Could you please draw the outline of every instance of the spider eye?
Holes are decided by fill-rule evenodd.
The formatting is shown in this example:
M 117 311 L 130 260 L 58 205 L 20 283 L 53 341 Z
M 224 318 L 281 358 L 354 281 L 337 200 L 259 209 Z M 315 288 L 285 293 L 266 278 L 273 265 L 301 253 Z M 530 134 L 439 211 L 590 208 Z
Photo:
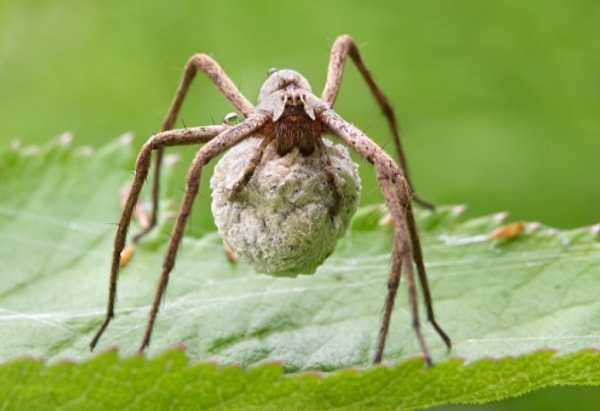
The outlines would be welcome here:
M 269 68 L 267 72 L 268 76 L 270 76 L 276 72 L 278 71 L 278 69 L 273 67 L 271 68 Z

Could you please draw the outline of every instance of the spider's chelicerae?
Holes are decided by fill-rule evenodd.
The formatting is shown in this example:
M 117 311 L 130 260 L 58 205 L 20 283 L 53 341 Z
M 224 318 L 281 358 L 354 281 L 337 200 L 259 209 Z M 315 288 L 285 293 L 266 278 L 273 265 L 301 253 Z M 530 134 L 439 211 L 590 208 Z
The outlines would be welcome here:
M 268 150 L 281 158 L 293 154 L 298 158 L 316 156 L 330 198 L 325 221 L 333 221 L 344 207 L 344 192 L 340 186 L 340 178 L 331 160 L 330 142 L 324 143 L 323 135 L 334 136 L 373 165 L 391 218 L 393 241 L 391 264 L 387 285 L 388 289 L 373 363 L 381 362 L 402 268 L 406 274 L 412 324 L 427 363 L 431 363 L 431 358 L 421 331 L 418 313 L 416 283 L 414 267 L 424 296 L 427 317 L 449 349 L 452 343 L 435 319 L 418 233 L 411 204 L 411 198 L 427 207 L 431 205 L 415 196 L 409 182 L 406 164 L 392 107 L 364 64 L 354 41 L 349 35 L 342 35 L 336 39 L 332 48 L 325 88 L 320 98 L 314 95 L 306 79 L 297 72 L 290 70 L 272 70 L 260 91 L 257 105 L 253 106 L 242 94 L 217 63 L 206 54 L 196 54 L 188 61 L 181 81 L 160 131 L 147 141 L 138 155 L 134 178 L 119 221 L 113 249 L 107 311 L 106 317 L 89 346 L 93 349 L 114 315 L 117 277 L 132 215 L 150 168 L 152 152 L 155 156 L 150 224 L 140 233 L 133 237 L 134 243 L 156 225 L 161 157 L 165 147 L 198 144 L 203 144 L 195 156 L 187 174 L 185 193 L 170 238 L 164 258 L 161 275 L 140 349 L 144 350 L 148 346 L 160 303 L 168 282 L 190 213 L 199 188 L 202 169 L 209 161 L 245 140 L 258 140 L 231 188 L 231 202 L 236 201 L 236 195 L 241 194 L 252 181 Z M 335 113 L 332 108 L 340 88 L 344 66 L 348 56 L 353 60 L 388 122 L 400 162 L 400 166 L 388 154 L 361 131 Z M 243 116 L 243 121 L 233 125 L 226 122 L 220 125 L 172 129 L 178 112 L 197 71 L 203 72 L 237 111 Z

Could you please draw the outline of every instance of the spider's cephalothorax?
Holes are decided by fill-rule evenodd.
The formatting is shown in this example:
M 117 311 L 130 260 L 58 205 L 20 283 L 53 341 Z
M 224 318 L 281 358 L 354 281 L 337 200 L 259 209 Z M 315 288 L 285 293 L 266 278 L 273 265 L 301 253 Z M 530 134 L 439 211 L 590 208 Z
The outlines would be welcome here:
M 292 70 L 287 69 L 271 72 L 269 77 L 263 85 L 259 94 L 257 109 L 271 110 L 274 125 L 275 145 L 277 153 L 282 156 L 290 152 L 293 148 L 297 147 L 303 155 L 310 155 L 315 149 L 316 141 L 321 135 L 322 131 L 315 119 L 315 110 L 318 106 L 319 101 L 313 95 L 308 81 L 298 73 Z
M 321 136 L 325 127 L 317 116 L 328 108 L 327 104 L 313 94 L 309 83 L 302 75 L 295 71 L 287 69 L 281 70 L 271 70 L 269 76 L 261 88 L 259 93 L 258 102 L 251 116 L 259 118 L 266 116 L 266 122 L 254 133 L 265 138 L 256 151 L 255 155 L 250 158 L 242 176 L 233 187 L 234 191 L 239 192 L 247 185 L 256 168 L 261 161 L 265 148 L 272 143 L 279 155 L 284 156 L 297 148 L 302 155 L 309 156 L 318 150 L 323 175 L 333 197 L 333 202 L 329 208 L 329 212 L 333 217 L 339 213 L 342 195 L 336 182 L 335 171 L 332 167 L 328 153 L 324 146 Z
M 415 195 L 409 181 L 407 168 L 392 107 L 363 62 L 355 42 L 350 36 L 342 35 L 337 38 L 332 48 L 325 88 L 319 98 L 313 94 L 307 81 L 299 74 L 291 70 L 274 71 L 262 86 L 256 107 L 248 101 L 216 62 L 208 55 L 196 54 L 188 61 L 180 84 L 159 133 L 151 137 L 143 146 L 136 161 L 136 172 L 118 224 L 112 256 L 108 303 L 105 319 L 89 345 L 93 349 L 114 315 L 116 288 L 122 253 L 125 248 L 129 224 L 151 165 L 152 153 L 156 153 L 152 195 L 152 211 L 149 225 L 133 238 L 134 243 L 156 225 L 159 193 L 159 174 L 163 149 L 167 147 L 194 144 L 203 144 L 192 161 L 186 177 L 186 190 L 166 249 L 160 277 L 140 350 L 148 346 L 161 301 L 165 292 L 186 225 L 199 189 L 203 167 L 211 160 L 246 140 L 256 141 L 239 177 L 235 177 L 231 185 L 224 188 L 241 194 L 263 160 L 273 148 L 279 158 L 284 159 L 297 153 L 304 159 L 316 158 L 327 192 L 333 200 L 327 208 L 330 218 L 343 213 L 346 194 L 338 178 L 322 135 L 332 135 L 373 165 L 391 219 L 393 244 L 390 268 L 387 283 L 388 289 L 383 309 L 383 316 L 374 350 L 374 363 L 381 362 L 401 272 L 405 271 L 413 328 L 427 362 L 431 363 L 430 354 L 422 334 L 418 310 L 416 284 L 421 284 L 427 318 L 449 349 L 452 343 L 435 319 L 420 242 L 411 204 L 412 200 L 429 207 L 433 206 Z M 354 62 L 387 120 L 400 164 L 360 130 L 334 112 L 332 108 L 339 92 L 344 66 L 348 56 Z M 224 124 L 172 130 L 175 121 L 189 87 L 198 71 L 206 75 L 244 119 L 237 125 Z M 335 217 L 324 220 L 334 222 Z

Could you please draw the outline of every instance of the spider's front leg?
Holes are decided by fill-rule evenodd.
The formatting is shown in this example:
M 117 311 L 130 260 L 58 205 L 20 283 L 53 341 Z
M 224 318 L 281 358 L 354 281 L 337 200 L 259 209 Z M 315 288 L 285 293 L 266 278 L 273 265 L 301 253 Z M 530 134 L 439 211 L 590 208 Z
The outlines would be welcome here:
M 406 208 L 410 201 L 410 190 L 406 181 L 399 169 L 394 169 L 385 158 L 377 158 L 375 164 L 378 180 L 392 219 L 393 231 L 393 246 L 391 267 L 388 279 L 388 292 L 384 304 L 382 322 L 378 337 L 376 352 L 373 363 L 380 363 L 384 350 L 394 304 L 400 280 L 402 268 L 405 270 L 409 300 L 409 304 L 412 320 L 412 326 L 428 366 L 432 364 L 430 353 L 422 333 L 418 309 L 417 293 L 412 259 L 415 255 L 413 249 L 416 245 L 411 243 L 411 235 L 407 227 L 407 217 Z M 424 265 L 422 259 L 418 264 Z M 428 287 L 426 291 L 429 294 Z
M 118 224 L 114 242 L 110 271 L 108 303 L 105 318 L 90 344 L 90 349 L 93 350 L 114 315 L 114 309 L 116 298 L 118 274 L 121 263 L 121 255 L 125 247 L 128 228 L 142 188 L 150 168 L 152 152 L 167 147 L 188 144 L 198 144 L 207 142 L 231 127 L 224 125 L 199 127 L 180 130 L 174 130 L 156 134 L 145 143 L 140 152 L 136 161 L 135 175 L 124 204 Z
M 417 267 L 419 281 L 425 297 L 425 302 L 428 318 L 446 345 L 450 350 L 451 342 L 448 336 L 436 322 L 417 229 L 410 203 L 411 197 L 411 191 L 407 181 L 401 170 L 390 156 L 359 130 L 344 120 L 331 110 L 326 110 L 318 116 L 324 125 L 331 133 L 339 138 L 351 147 L 375 167 L 377 178 L 392 219 L 393 239 L 392 261 L 388 281 L 388 291 L 384 304 L 383 317 L 378 336 L 374 363 L 381 362 L 398 287 L 402 268 L 406 273 L 410 309 L 412 318 L 412 325 L 427 363 L 431 365 L 431 357 L 422 333 L 419 318 L 413 262 Z
M 178 114 L 196 74 L 201 71 L 218 89 L 231 105 L 245 117 L 249 116 L 254 111 L 254 106 L 247 100 L 220 66 L 213 58 L 205 54 L 194 54 L 186 64 L 180 82 L 160 129 L 160 133 L 173 129 Z M 154 148 L 155 157 L 154 161 L 155 166 L 152 178 L 151 210 L 147 225 L 132 237 L 132 243 L 136 242 L 148 233 L 155 227 L 157 222 L 160 190 L 160 174 L 162 165 L 163 147 Z
M 167 287 L 170 274 L 174 266 L 178 249 L 181 242 L 186 224 L 198 192 L 200 184 L 202 169 L 208 162 L 242 140 L 259 131 L 269 119 L 269 115 L 262 115 L 248 119 L 241 123 L 228 129 L 210 141 L 200 149 L 194 158 L 188 170 L 186 177 L 186 187 L 182 201 L 165 253 L 161 273 L 142 342 L 139 349 L 141 351 L 148 347 L 161 300 Z
M 435 208 L 434 204 L 419 197 L 415 192 L 409 176 L 409 171 L 405 153 L 401 142 L 400 133 L 395 114 L 392 106 L 389 100 L 383 91 L 376 82 L 373 76 L 367 68 L 363 61 L 357 45 L 352 37 L 344 34 L 339 36 L 332 46 L 325 87 L 322 94 L 322 100 L 332 108 L 339 92 L 341 85 L 344 67 L 349 56 L 359 71 L 363 79 L 367 84 L 371 93 L 375 99 L 388 124 L 401 168 L 410 188 L 411 198 L 422 206 L 431 209 Z
M 411 241 L 413 253 L 413 259 L 415 263 L 419 280 L 424 297 L 427 319 L 432 325 L 447 347 L 449 351 L 452 345 L 450 337 L 447 334 L 438 323 L 435 317 L 433 306 L 433 299 L 431 295 L 424 263 L 418 230 L 411 203 L 410 201 L 405 204 L 407 226 Z M 396 188 L 400 191 L 400 186 Z

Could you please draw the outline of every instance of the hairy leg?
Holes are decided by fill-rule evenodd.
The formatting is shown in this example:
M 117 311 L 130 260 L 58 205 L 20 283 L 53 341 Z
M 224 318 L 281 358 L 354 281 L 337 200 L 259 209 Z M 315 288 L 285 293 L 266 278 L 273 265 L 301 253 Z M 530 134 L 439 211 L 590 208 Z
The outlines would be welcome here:
M 397 155 L 404 175 L 411 189 L 411 197 L 418 203 L 427 208 L 433 209 L 435 206 L 431 203 L 421 198 L 414 193 L 413 186 L 410 179 L 407 161 L 401 142 L 400 134 L 395 114 L 392 105 L 367 68 L 362 59 L 357 46 L 353 38 L 347 35 L 342 35 L 337 38 L 332 47 L 325 88 L 321 98 L 331 107 L 333 107 L 341 86 L 342 78 L 345 64 L 348 56 L 352 59 L 364 80 L 367 84 L 379 107 L 386 118 L 391 132 Z
M 269 120 L 269 116 L 265 116 L 248 119 L 238 125 L 232 127 L 209 142 L 198 151 L 188 171 L 186 178 L 186 188 L 183 198 L 165 253 L 161 273 L 149 316 L 144 336 L 139 350 L 143 351 L 149 344 L 154 324 L 162 298 L 167 287 L 171 271 L 172 271 L 179 246 L 200 185 L 202 168 L 211 160 L 240 141 L 256 132 Z
M 178 114 L 190 87 L 196 75 L 199 71 L 205 74 L 208 79 L 214 84 L 231 105 L 245 117 L 252 113 L 254 106 L 247 100 L 220 66 L 213 58 L 205 54 L 195 54 L 188 61 L 186 65 L 179 85 L 160 129 L 161 132 L 173 129 Z M 152 180 L 152 205 L 148 225 L 133 237 L 131 241 L 136 242 L 154 228 L 157 222 L 158 214 L 158 204 L 160 185 L 159 179 L 162 165 L 163 147 L 155 149 L 155 165 Z
M 421 331 L 417 307 L 417 296 L 414 277 L 413 260 L 417 268 L 420 284 L 423 290 L 428 317 L 444 342 L 450 348 L 450 339 L 437 323 L 434 318 L 432 300 L 427 280 L 420 241 L 410 202 L 410 188 L 407 181 L 393 159 L 370 139 L 354 126 L 344 120 L 331 110 L 325 110 L 319 114 L 319 118 L 328 131 L 339 138 L 369 162 L 373 164 L 376 170 L 378 181 L 391 216 L 394 236 L 391 268 L 388 279 L 388 292 L 384 305 L 384 312 L 378 338 L 377 349 L 374 362 L 380 362 L 389 328 L 392 310 L 400 279 L 400 272 L 403 267 L 406 273 L 409 296 L 409 300 L 414 329 L 427 362 L 431 363 L 431 358 Z
M 149 171 L 152 151 L 165 147 L 204 143 L 230 128 L 229 126 L 220 125 L 218 126 L 199 127 L 181 130 L 176 130 L 159 133 L 150 138 L 142 148 L 137 158 L 135 176 L 124 204 L 121 216 L 119 220 L 114 242 L 109 283 L 109 292 L 107 308 L 105 319 L 89 345 L 92 351 L 114 315 L 114 309 L 118 276 L 121 259 L 121 254 L 125 246 L 128 228 L 142 188 Z

